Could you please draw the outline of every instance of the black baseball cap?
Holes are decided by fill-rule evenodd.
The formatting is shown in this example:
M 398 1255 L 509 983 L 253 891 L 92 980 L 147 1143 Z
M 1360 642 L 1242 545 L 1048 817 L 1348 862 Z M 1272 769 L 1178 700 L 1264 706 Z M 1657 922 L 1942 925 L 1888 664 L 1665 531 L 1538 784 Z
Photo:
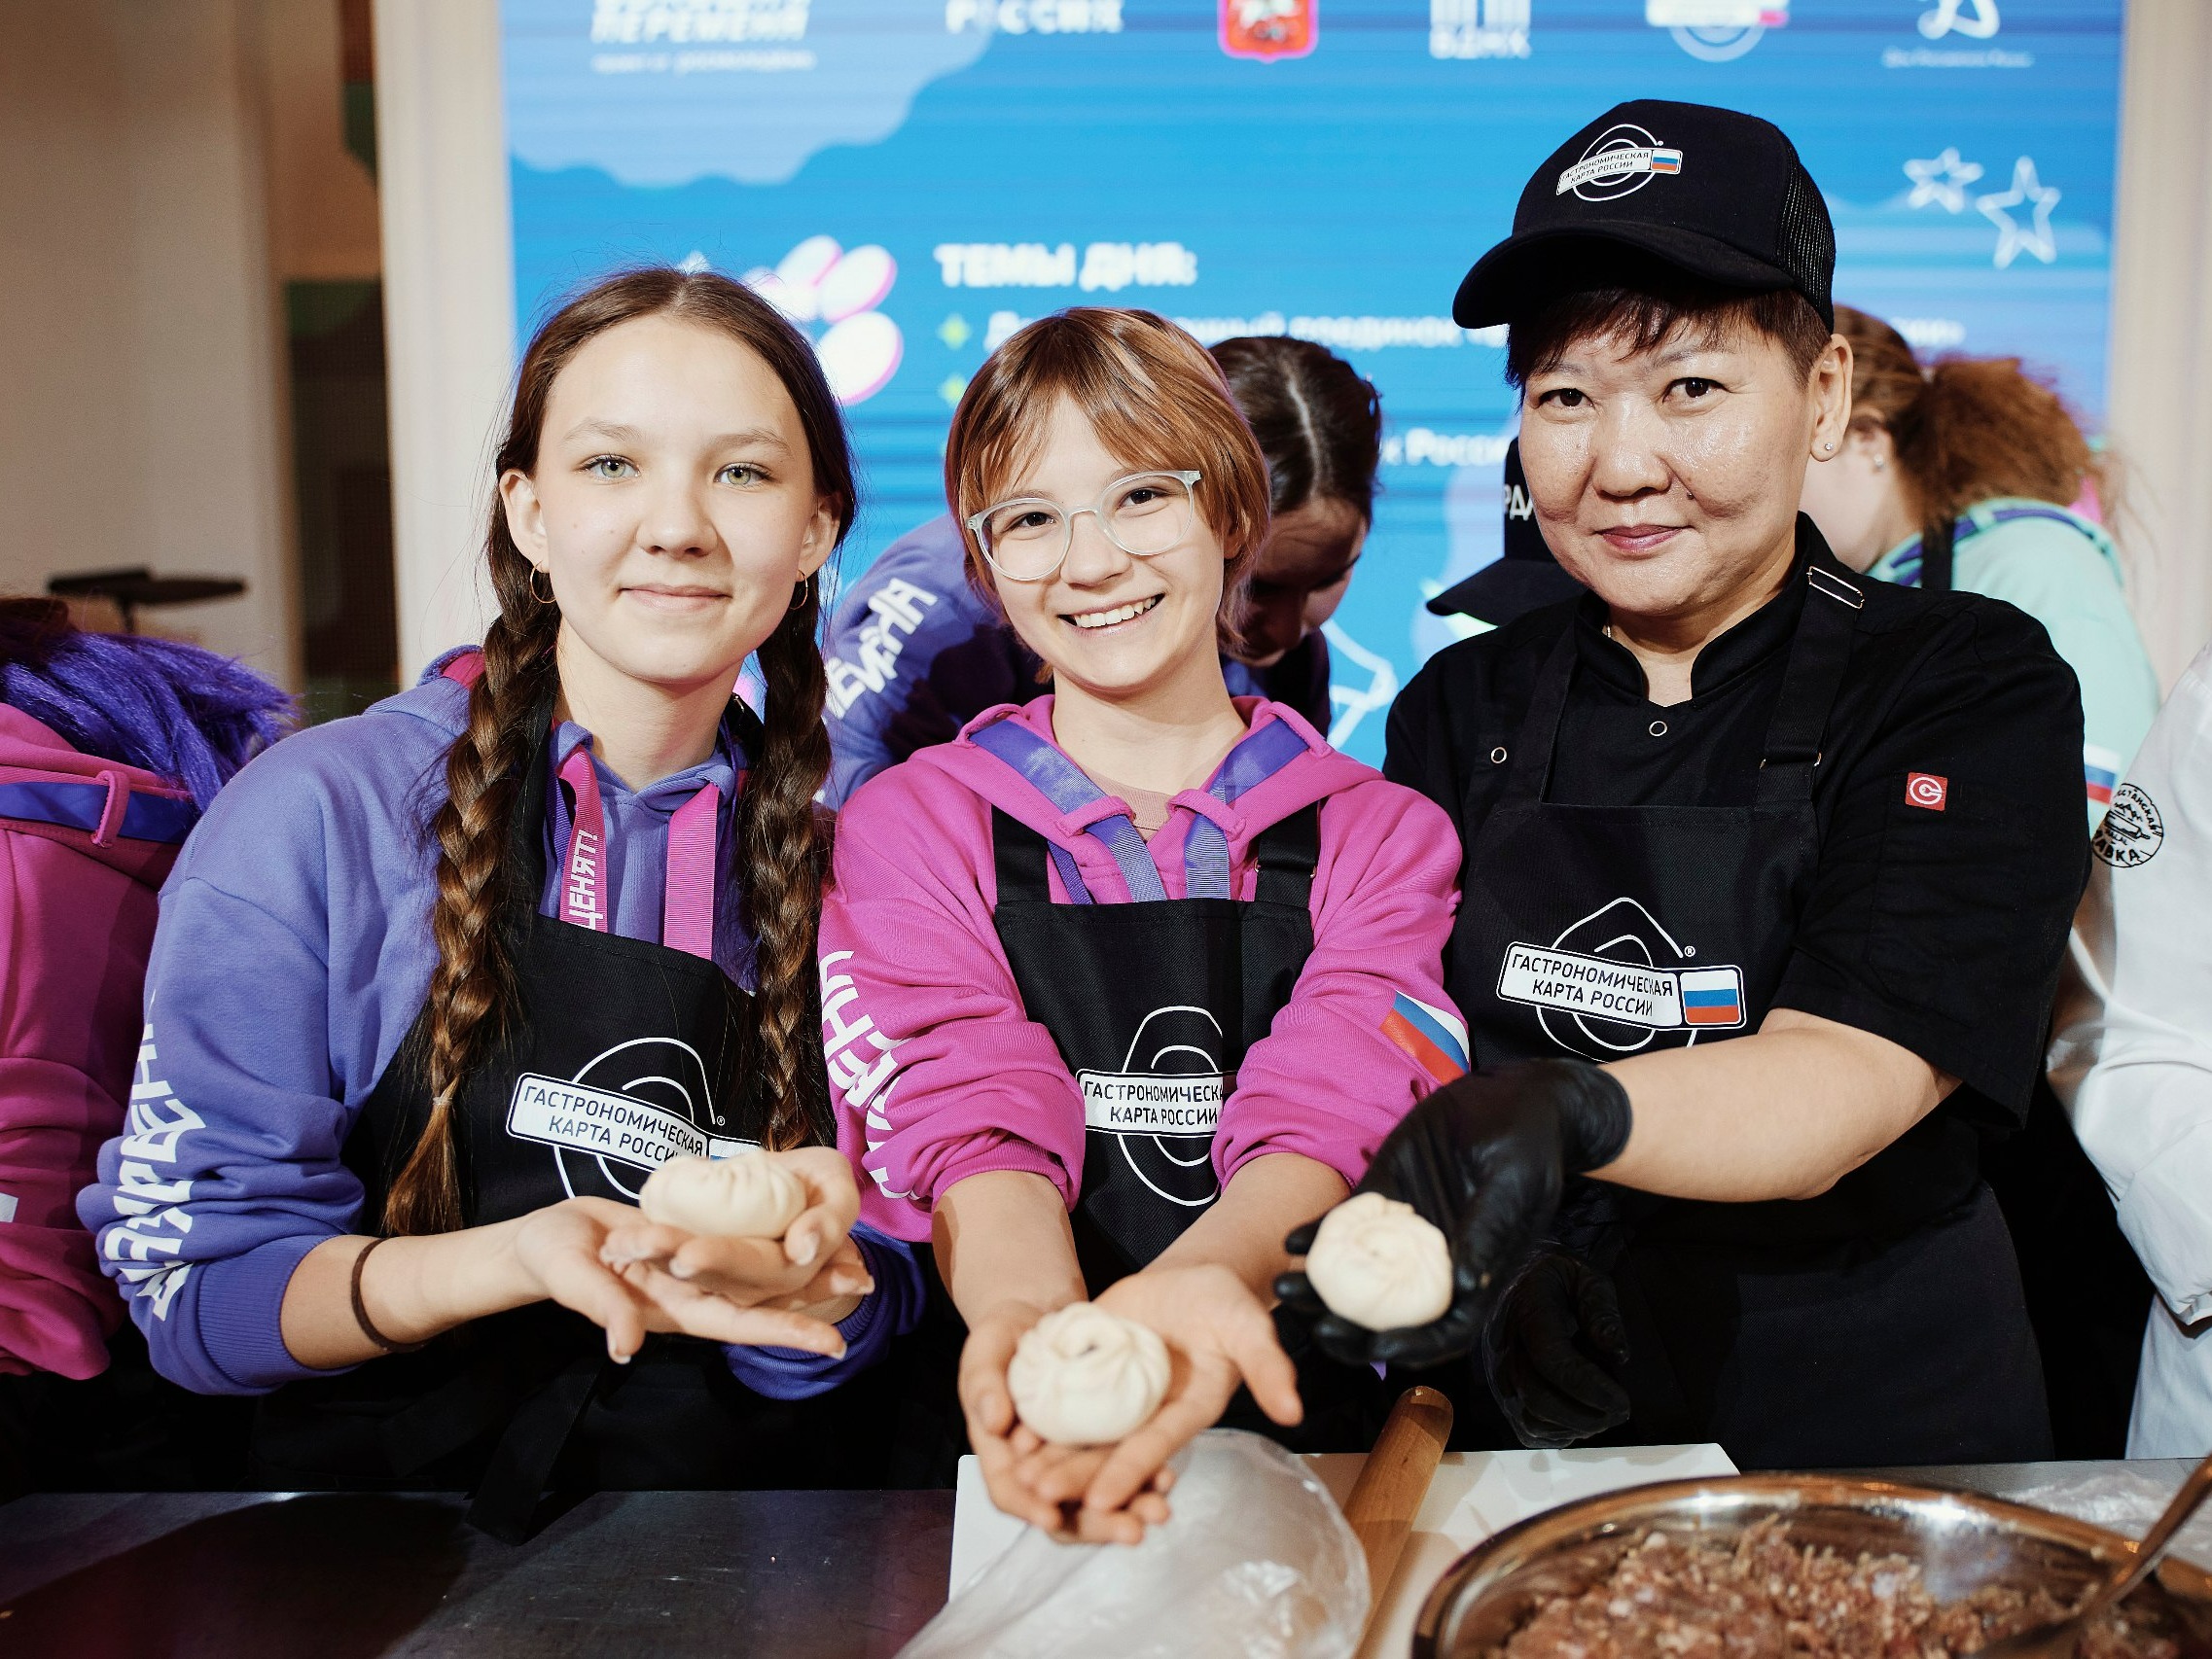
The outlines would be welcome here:
M 1460 285 L 1452 309 L 1455 322 L 1470 329 L 1510 322 L 1535 299 L 1571 291 L 1603 277 L 1606 261 L 1591 242 L 1632 248 L 1693 275 L 1746 292 L 1791 288 L 1804 297 L 1833 330 L 1834 228 L 1824 200 L 1786 134 L 1768 122 L 1736 111 L 1661 100 L 1635 100 L 1617 105 L 1560 146 L 1525 185 L 1518 201 L 1512 234 L 1480 259 Z
M 1438 617 L 1463 614 L 1499 627 L 1528 612 L 1583 593 L 1583 586 L 1558 566 L 1536 522 L 1516 438 L 1509 446 L 1505 460 L 1502 496 L 1503 537 L 1501 557 L 1427 602 L 1427 610 Z

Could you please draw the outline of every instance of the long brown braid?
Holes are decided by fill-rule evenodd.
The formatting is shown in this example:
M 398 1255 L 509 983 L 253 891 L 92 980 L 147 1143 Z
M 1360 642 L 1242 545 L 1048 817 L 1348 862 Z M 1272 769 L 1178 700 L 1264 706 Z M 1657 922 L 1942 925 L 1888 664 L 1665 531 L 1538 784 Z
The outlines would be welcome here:
M 742 862 L 744 917 L 755 940 L 760 1083 L 767 1115 L 761 1139 L 773 1149 L 835 1140 L 821 1054 L 816 960 L 817 931 L 830 846 L 829 816 L 813 804 L 832 761 L 829 739 L 822 718 L 827 683 L 818 644 L 818 582 L 808 582 L 801 604 L 757 652 L 767 688 L 764 750 L 740 798 L 738 847 Z
M 438 858 L 430 926 L 439 952 L 429 990 L 423 1068 L 431 1103 L 428 1119 L 386 1197 L 384 1227 L 390 1233 L 432 1233 L 459 1227 L 463 1212 L 452 1107 L 465 1081 L 517 1022 L 515 980 L 505 922 L 517 873 L 511 831 L 540 711 L 554 693 L 559 609 L 532 594 L 533 567 L 516 544 L 495 490 L 485 547 L 498 612 L 483 640 L 483 672 L 470 691 L 468 724 L 446 754 L 446 796 L 428 826 Z M 821 714 L 827 689 L 818 646 L 818 583 L 806 582 L 800 602 L 757 652 L 768 687 L 763 753 L 752 758 L 738 810 L 736 860 L 743 917 L 756 941 L 758 1051 L 732 1060 L 757 1066 L 768 1146 L 783 1147 L 831 1137 L 816 1007 L 815 948 L 828 848 L 828 820 L 813 806 L 831 759 Z M 580 347 L 608 329 L 637 318 L 662 314 L 718 330 L 762 357 L 791 396 L 807 441 L 815 493 L 831 502 L 840 544 L 857 507 L 850 454 L 839 409 L 805 337 L 749 289 L 719 275 L 649 267 L 605 280 L 565 305 L 538 331 L 522 360 L 504 441 L 494 459 L 493 477 L 533 471 L 553 382 Z

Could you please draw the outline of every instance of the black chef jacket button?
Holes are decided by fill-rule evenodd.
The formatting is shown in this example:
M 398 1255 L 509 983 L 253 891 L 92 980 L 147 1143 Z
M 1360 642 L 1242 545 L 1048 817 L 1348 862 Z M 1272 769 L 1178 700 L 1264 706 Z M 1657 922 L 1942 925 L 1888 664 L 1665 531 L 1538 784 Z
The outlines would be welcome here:
M 1668 726 L 1664 720 L 1657 720 L 1652 723 L 1649 728 L 1650 735 L 1659 738 L 1667 734 Z
M 1508 757 L 1508 751 L 1504 746 L 1493 747 L 1489 758 L 1494 764 L 1504 762 Z

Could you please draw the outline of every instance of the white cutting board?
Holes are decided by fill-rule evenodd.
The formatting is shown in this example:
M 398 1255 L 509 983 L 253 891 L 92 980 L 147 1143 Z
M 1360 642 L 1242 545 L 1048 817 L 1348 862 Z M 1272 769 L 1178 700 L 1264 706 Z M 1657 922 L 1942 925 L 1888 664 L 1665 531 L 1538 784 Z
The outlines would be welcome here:
M 1718 1444 L 1631 1448 L 1445 1454 L 1396 1570 L 1360 1659 L 1382 1659 L 1409 1653 L 1414 1620 L 1427 1594 L 1453 1561 L 1481 1540 L 1506 1527 L 1568 1501 L 1651 1482 L 1734 1474 L 1737 1469 Z M 1023 1530 L 1023 1524 L 998 1510 L 989 1500 L 974 1457 L 960 1459 L 948 1593 L 955 1593 L 1007 1549 Z M 1340 1505 L 1346 1500 L 1365 1459 L 1363 1454 L 1319 1454 L 1305 1460 Z

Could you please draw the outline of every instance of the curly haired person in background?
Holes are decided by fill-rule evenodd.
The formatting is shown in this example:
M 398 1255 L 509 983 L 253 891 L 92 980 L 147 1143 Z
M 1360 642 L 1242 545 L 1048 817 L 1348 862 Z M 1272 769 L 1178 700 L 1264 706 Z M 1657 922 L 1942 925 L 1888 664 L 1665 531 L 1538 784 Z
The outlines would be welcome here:
M 2093 491 L 2111 515 L 2112 476 L 2056 393 L 2022 371 L 2018 359 L 1949 356 L 1923 367 L 1902 335 L 1877 318 L 1839 304 L 1835 328 L 1852 346 L 1852 422 L 1839 452 L 1808 463 L 1802 506 L 1845 565 L 1905 585 L 1971 591 L 2005 600 L 2039 620 L 2081 683 L 2085 719 L 2085 777 L 2089 822 L 2094 829 L 2159 706 L 2158 683 L 2125 600 L 2123 565 L 2110 534 L 2072 507 Z

